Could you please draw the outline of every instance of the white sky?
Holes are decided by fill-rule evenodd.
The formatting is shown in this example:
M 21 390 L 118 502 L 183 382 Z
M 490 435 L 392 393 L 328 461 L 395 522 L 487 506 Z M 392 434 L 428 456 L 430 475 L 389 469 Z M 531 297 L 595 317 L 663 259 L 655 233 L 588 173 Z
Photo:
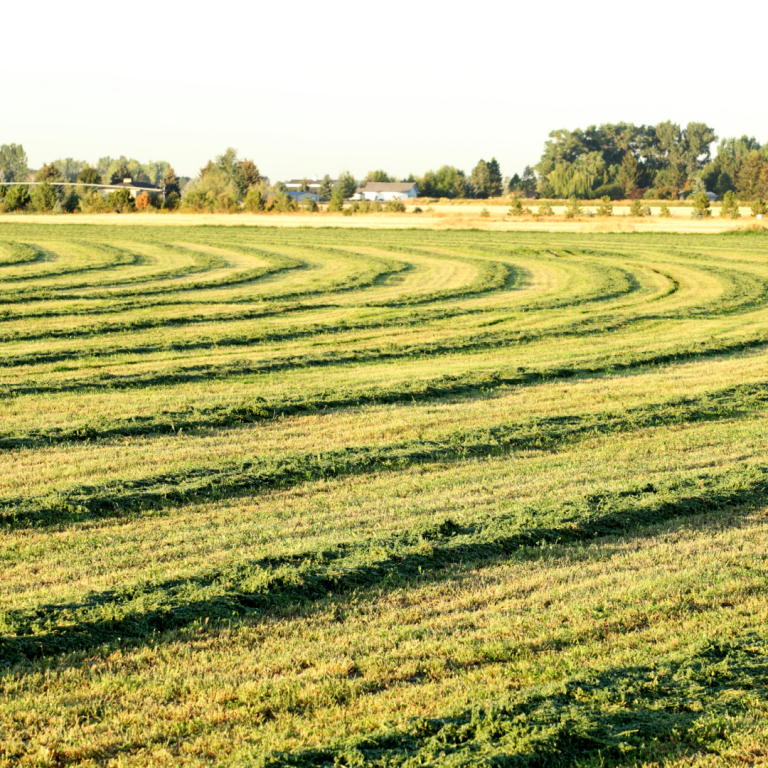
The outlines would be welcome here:
M 181 3 L 42 2 L 7 4 L 0 15 L 0 143 L 23 143 L 33 168 L 63 155 L 92 162 L 105 155 L 169 161 L 179 174 L 192 175 L 209 159 L 233 145 L 273 180 L 350 170 L 358 177 L 378 167 L 400 177 L 448 163 L 469 172 L 479 158 L 497 157 L 506 176 L 538 161 L 549 130 L 609 122 L 705 121 L 722 137 L 748 134 L 768 143 L 768 104 L 765 79 L 767 3 L 750 0 L 731 6 L 722 3 L 644 2 L 611 3 L 547 0 L 540 2 L 376 2 L 372 1 Z

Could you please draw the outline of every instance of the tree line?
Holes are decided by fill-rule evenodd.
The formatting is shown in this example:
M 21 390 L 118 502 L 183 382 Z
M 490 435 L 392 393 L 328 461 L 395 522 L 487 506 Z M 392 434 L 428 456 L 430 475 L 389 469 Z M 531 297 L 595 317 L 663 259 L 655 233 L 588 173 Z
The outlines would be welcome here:
M 651 126 L 628 123 L 610 123 L 573 130 L 561 129 L 550 132 L 539 162 L 505 178 L 496 158 L 480 159 L 469 174 L 451 164 L 398 180 L 416 183 L 421 198 L 484 199 L 508 195 L 514 198 L 543 199 L 674 200 L 712 192 L 747 202 L 768 199 L 768 147 L 753 137 L 727 138 L 720 140 L 712 157 L 712 146 L 718 139 L 713 128 L 701 122 L 690 122 L 684 127 L 670 121 Z M 70 158 L 60 158 L 30 172 L 26 153 L 20 144 L 0 145 L 0 210 L 78 211 L 125 210 L 150 207 L 183 208 L 194 211 L 271 210 L 297 210 L 298 203 L 281 182 L 269 183 L 253 160 L 240 157 L 233 147 L 206 163 L 194 178 L 178 177 L 168 161 L 141 162 L 128 157 L 102 157 L 93 165 Z M 399 179 L 378 168 L 359 181 L 346 170 L 333 179 L 326 174 L 319 186 L 319 197 L 333 210 L 341 210 L 360 184 L 371 182 L 393 182 Z M 128 190 L 117 190 L 107 195 L 83 185 L 118 184 L 126 178 L 158 187 L 164 191 L 163 199 L 148 193 L 134 199 Z M 32 180 L 40 183 L 39 187 L 4 186 L 4 182 L 23 182 Z M 63 182 L 79 184 L 68 189 L 59 185 Z M 310 211 L 315 202 L 304 203 Z

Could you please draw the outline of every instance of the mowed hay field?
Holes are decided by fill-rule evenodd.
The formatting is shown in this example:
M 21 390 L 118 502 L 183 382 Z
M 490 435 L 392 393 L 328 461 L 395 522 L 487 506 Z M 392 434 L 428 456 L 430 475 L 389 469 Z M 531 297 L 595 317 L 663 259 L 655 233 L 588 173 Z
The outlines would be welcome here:
M 768 235 L 756 232 L 686 235 L 58 224 L 0 223 L 0 558 L 0 765 L 205 765 L 320 766 L 765 765 L 768 756 Z

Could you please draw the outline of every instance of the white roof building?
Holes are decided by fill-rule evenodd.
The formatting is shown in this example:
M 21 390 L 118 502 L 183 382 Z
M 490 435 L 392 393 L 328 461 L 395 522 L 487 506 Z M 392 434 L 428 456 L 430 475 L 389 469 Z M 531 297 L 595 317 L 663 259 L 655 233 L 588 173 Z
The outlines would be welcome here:
M 418 188 L 414 182 L 403 182 L 399 183 L 391 182 L 366 182 L 366 184 L 356 190 L 355 199 L 360 199 L 385 201 L 418 197 Z

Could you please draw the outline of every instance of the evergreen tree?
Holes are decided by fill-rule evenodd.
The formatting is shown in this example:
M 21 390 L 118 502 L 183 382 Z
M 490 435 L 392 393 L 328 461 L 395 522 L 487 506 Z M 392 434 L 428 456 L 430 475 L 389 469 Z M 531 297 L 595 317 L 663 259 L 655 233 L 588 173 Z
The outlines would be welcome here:
M 510 194 L 513 194 L 518 191 L 521 181 L 520 177 L 516 172 L 509 180 L 507 189 Z
M 329 175 L 326 174 L 323 178 L 320 185 L 319 192 L 319 197 L 324 200 L 329 199 L 333 192 L 333 182 Z
M 132 178 L 126 162 L 120 162 L 116 169 L 111 173 L 110 182 L 112 185 L 121 183 L 125 178 Z
M 537 189 L 537 180 L 535 172 L 531 166 L 527 165 L 524 170 L 519 186 L 520 191 L 525 198 L 533 199 L 536 195 Z
M 710 200 L 707 194 L 702 192 L 700 192 L 695 195 L 694 202 L 694 209 L 691 215 L 696 218 L 705 218 L 711 216 Z
M 738 218 L 741 216 L 738 203 L 732 190 L 725 193 L 720 209 L 720 217 L 728 217 L 734 219 Z
M 487 163 L 489 174 L 489 197 L 498 197 L 502 195 L 503 189 L 503 178 L 498 161 L 494 157 Z
M 178 195 L 180 192 L 180 183 L 178 178 L 175 173 L 175 170 L 170 166 L 163 178 L 162 182 L 166 197 L 169 195 L 174 193 Z

